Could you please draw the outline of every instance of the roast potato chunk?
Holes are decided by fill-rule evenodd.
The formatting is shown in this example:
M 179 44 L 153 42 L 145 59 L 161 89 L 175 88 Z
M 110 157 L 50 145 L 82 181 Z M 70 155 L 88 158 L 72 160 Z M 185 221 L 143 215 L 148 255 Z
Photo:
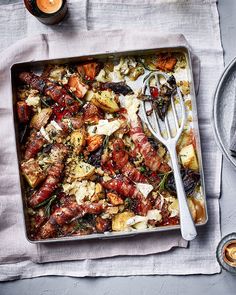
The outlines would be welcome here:
M 39 130 L 46 125 L 52 113 L 52 109 L 50 108 L 45 108 L 41 110 L 42 111 L 38 113 L 33 116 L 31 120 L 30 125 L 31 128 L 36 128 L 34 129 Z
M 113 193 L 107 193 L 107 196 L 112 205 L 116 206 L 119 205 L 123 204 L 124 203 L 123 199 L 118 196 L 117 194 Z
M 107 112 L 112 113 L 119 111 L 119 107 L 115 99 L 115 96 L 113 92 L 109 91 L 102 91 L 98 93 L 93 94 L 95 95 L 94 96 L 91 101 L 94 105 L 98 107 Z
M 21 167 L 22 173 L 29 184 L 32 188 L 34 188 L 44 180 L 46 176 L 44 171 L 41 168 L 38 163 L 35 159 L 31 159 L 26 162 L 21 163 Z
M 119 213 L 112 218 L 112 230 L 115 231 L 124 231 L 128 229 L 128 227 L 127 223 L 128 219 L 129 219 L 135 215 L 133 214 L 135 213 L 131 212 L 126 211 L 128 212 Z
M 81 162 L 78 163 L 75 168 L 75 173 L 76 177 L 80 178 L 81 179 L 87 179 L 93 175 L 95 171 L 95 167 L 87 163 L 81 161 Z
M 78 155 L 81 151 L 86 142 L 86 136 L 84 128 L 79 130 L 75 130 L 72 132 L 70 137 L 70 141 L 74 148 L 74 152 Z
M 195 150 L 192 144 L 189 145 L 182 148 L 179 154 L 183 167 L 186 168 L 190 169 L 194 171 L 198 171 L 199 169 L 197 157 L 195 151 Z

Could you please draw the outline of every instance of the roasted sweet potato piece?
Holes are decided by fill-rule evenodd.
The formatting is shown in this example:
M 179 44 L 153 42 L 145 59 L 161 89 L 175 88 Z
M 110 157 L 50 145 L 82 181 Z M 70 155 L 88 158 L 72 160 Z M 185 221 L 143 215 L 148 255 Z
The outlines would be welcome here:
M 98 73 L 99 67 L 98 63 L 93 62 L 91 63 L 87 63 L 82 65 L 78 65 L 77 67 L 77 71 L 83 76 L 85 76 L 86 79 L 90 80 L 94 80 L 97 73 Z
M 34 188 L 39 184 L 45 179 L 46 175 L 40 167 L 38 163 L 35 159 L 31 159 L 26 162 L 21 163 L 21 167 L 22 173 L 31 187 Z
M 17 104 L 17 110 L 18 118 L 21 123 L 27 123 L 29 121 L 30 117 L 31 110 L 30 108 L 25 101 L 18 101 Z
M 89 103 L 85 106 L 84 111 L 84 115 L 83 113 L 84 118 L 84 122 L 86 123 L 93 124 L 97 124 L 99 120 L 103 119 L 104 117 L 103 113 L 98 107 L 91 103 Z
M 156 67 L 161 70 L 166 71 L 173 71 L 174 68 L 177 62 L 177 59 L 173 56 L 169 54 L 159 54 L 157 58 Z
M 85 84 L 81 82 L 79 77 L 77 75 L 74 75 L 70 76 L 68 83 L 69 86 L 71 91 L 79 98 L 83 98 L 86 93 L 88 89 L 88 88 Z
M 87 150 L 90 152 L 92 152 L 96 150 L 100 147 L 101 147 L 101 146 L 103 142 L 103 136 L 101 135 L 94 135 L 92 136 L 88 136 L 87 139 Z

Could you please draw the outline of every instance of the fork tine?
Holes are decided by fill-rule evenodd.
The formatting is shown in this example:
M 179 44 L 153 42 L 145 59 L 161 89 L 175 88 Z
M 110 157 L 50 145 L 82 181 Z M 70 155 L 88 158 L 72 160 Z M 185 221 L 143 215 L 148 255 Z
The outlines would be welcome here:
M 182 118 L 180 129 L 182 133 L 182 131 L 183 129 L 185 124 L 186 118 L 185 107 L 183 99 L 181 92 L 179 88 L 177 88 L 177 92 L 180 99 L 181 108 Z
M 170 130 L 169 123 L 167 115 L 166 115 L 164 120 L 167 132 L 168 138 L 171 138 L 171 134 Z
M 171 104 L 173 112 L 175 124 L 176 126 L 176 130 L 180 129 L 179 128 L 179 125 L 177 116 L 176 107 L 174 101 L 174 97 L 175 96 L 171 95 Z

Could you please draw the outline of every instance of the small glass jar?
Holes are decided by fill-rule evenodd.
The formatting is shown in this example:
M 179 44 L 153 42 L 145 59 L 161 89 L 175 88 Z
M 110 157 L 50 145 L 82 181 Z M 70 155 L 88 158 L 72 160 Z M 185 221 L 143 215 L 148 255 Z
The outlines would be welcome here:
M 64 18 L 67 12 L 67 4 L 66 0 L 24 0 L 25 5 L 28 11 L 34 16 L 41 22 L 45 24 L 50 25 L 58 23 Z
M 226 270 L 234 274 L 236 274 L 236 233 L 231 233 L 223 238 L 218 245 L 216 254 L 219 264 Z

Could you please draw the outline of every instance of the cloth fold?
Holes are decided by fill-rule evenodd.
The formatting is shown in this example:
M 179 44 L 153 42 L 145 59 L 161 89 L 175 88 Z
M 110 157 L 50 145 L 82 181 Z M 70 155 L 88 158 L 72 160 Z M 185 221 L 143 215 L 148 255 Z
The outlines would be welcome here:
M 221 154 L 216 149 L 210 125 L 211 99 L 215 83 L 218 78 L 215 66 L 220 70 L 223 66 L 223 56 L 220 42 L 219 21 L 215 0 L 153 0 L 134 1 L 128 3 L 122 0 L 80 1 L 69 1 L 70 17 L 61 24 L 53 29 L 40 24 L 29 14 L 25 12 L 20 4 L 0 6 L 0 34 L 4 37 L 0 46 L 8 45 L 24 36 L 31 35 L 37 32 L 46 33 L 53 30 L 55 34 L 34 36 L 11 47 L 2 54 L 0 62 L 0 120 L 2 120 L 0 133 L 2 139 L 0 149 L 0 280 L 5 280 L 46 275 L 97 276 L 164 274 L 214 273 L 221 271 L 215 259 L 215 249 L 220 237 L 219 212 L 218 200 L 220 189 Z M 208 199 L 209 222 L 207 226 L 198 229 L 199 237 L 186 249 L 173 249 L 173 247 L 182 247 L 187 245 L 180 237 L 179 232 L 164 233 L 151 236 L 142 236 L 137 242 L 135 237 L 132 246 L 126 244 L 127 253 L 123 247 L 122 240 L 113 241 L 115 245 L 109 246 L 112 241 L 102 241 L 93 246 L 88 241 L 88 247 L 70 243 L 68 249 L 61 244 L 36 246 L 27 242 L 23 234 L 23 222 L 20 210 L 19 183 L 16 166 L 16 158 L 13 135 L 11 108 L 11 90 L 9 84 L 9 69 L 12 63 L 27 60 L 84 55 L 82 54 L 160 47 L 163 43 L 167 46 L 174 46 L 174 35 L 169 36 L 170 31 L 174 34 L 183 33 L 201 62 L 200 84 L 197 101 L 201 135 L 206 184 Z M 11 22 L 12 33 L 9 39 L 6 33 L 5 22 Z M 65 260 L 81 259 L 76 261 L 46 263 L 46 261 Z M 24 35 L 17 23 L 19 15 L 21 26 L 26 28 Z M 97 254 L 96 258 L 103 257 L 102 259 L 90 259 L 96 257 L 90 250 L 90 245 Z M 100 31 L 107 28 L 126 29 L 113 31 Z M 87 28 L 100 30 L 88 32 L 78 31 Z M 134 28 L 144 28 L 148 29 L 137 32 Z M 183 42 L 183 36 L 178 34 L 178 40 Z M 5 11 L 12 11 L 9 18 Z M 128 26 L 134 29 L 127 32 Z M 44 262 L 39 265 L 33 262 Z M 164 253 L 172 247 L 172 251 Z M 18 14 L 13 14 L 15 8 Z M 162 38 L 158 37 L 161 31 Z M 150 241 L 144 241 L 145 237 Z

